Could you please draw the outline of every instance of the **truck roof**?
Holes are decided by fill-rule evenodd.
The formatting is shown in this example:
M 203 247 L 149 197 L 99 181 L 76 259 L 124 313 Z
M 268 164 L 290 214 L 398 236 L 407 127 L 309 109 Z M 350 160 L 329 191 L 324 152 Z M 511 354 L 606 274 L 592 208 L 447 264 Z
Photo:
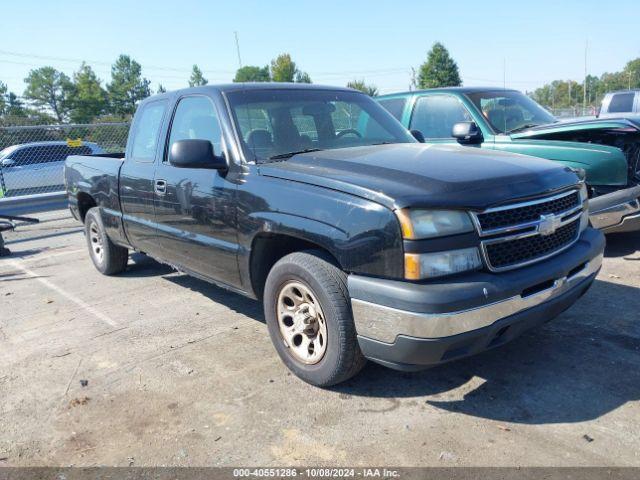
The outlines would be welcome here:
M 518 90 L 512 89 L 508 89 L 501 87 L 440 87 L 438 88 L 434 88 L 406 91 L 377 96 L 377 98 L 393 97 L 397 96 L 412 95 L 428 92 L 447 92 L 452 93 L 467 94 L 483 92 L 494 92 L 498 91 L 513 92 L 518 92 Z
M 212 91 L 224 93 L 228 92 L 246 90 L 336 90 L 354 92 L 358 91 L 347 87 L 340 87 L 324 85 L 300 83 L 272 82 L 250 82 L 242 83 L 233 83 L 209 85 L 180 89 L 171 91 L 161 94 L 154 95 L 144 100 L 166 97 L 170 97 L 176 94 L 182 94 L 186 93 Z

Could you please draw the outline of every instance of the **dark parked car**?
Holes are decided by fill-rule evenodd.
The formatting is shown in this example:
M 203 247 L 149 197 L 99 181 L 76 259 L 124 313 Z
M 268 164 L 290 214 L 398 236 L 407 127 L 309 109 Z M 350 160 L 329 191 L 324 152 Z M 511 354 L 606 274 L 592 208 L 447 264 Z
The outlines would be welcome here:
M 347 379 L 359 371 L 366 358 L 397 369 L 413 370 L 460 358 L 507 342 L 529 328 L 555 317 L 586 292 L 600 268 L 604 245 L 603 234 L 588 226 L 586 187 L 573 170 L 542 159 L 456 147 L 424 147 L 386 111 L 367 96 L 353 90 L 294 84 L 236 84 L 188 89 L 149 98 L 140 105 L 133 122 L 125 155 L 69 157 L 66 164 L 66 184 L 72 213 L 84 223 L 91 258 L 99 272 L 113 275 L 126 269 L 129 250 L 141 251 L 182 271 L 263 302 L 269 334 L 283 362 L 303 380 L 325 387 Z

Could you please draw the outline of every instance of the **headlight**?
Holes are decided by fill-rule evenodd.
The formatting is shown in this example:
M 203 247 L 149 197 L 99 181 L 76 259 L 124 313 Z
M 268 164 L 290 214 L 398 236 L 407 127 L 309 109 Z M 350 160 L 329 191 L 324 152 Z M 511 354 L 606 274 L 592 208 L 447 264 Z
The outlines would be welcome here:
M 583 212 L 581 217 L 580 230 L 582 232 L 587 228 L 589 223 L 588 192 L 586 184 L 583 181 L 580 191 L 580 198 L 583 204 Z
M 439 252 L 420 254 L 413 254 L 409 253 L 405 254 L 405 278 L 409 280 L 418 280 L 443 276 L 466 271 L 478 270 L 483 265 L 477 247 L 469 248 Z
M 403 238 L 413 240 L 430 238 L 465 233 L 474 231 L 474 226 L 468 214 L 462 211 L 446 210 L 400 209 L 396 211 L 402 230 Z

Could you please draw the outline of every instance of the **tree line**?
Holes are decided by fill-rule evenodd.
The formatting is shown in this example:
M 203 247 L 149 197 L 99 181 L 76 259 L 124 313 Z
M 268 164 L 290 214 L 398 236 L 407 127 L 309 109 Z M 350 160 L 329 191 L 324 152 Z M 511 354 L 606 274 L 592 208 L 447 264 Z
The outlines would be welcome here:
M 111 67 L 111 81 L 103 82 L 88 63 L 83 63 L 71 76 L 50 66 L 45 66 L 31 70 L 25 79 L 25 89 L 21 96 L 9 90 L 6 84 L 0 80 L 0 125 L 72 123 L 89 123 L 101 121 L 126 121 L 131 117 L 140 101 L 154 93 L 163 93 L 167 90 L 160 83 L 153 92 L 150 81 L 142 75 L 142 65 L 124 53 L 118 57 Z M 241 67 L 236 72 L 232 82 L 280 82 L 313 83 L 310 74 L 300 69 L 289 53 L 283 53 L 274 58 L 269 64 L 262 66 L 249 65 Z M 420 67 L 420 73 L 415 85 L 423 88 L 443 84 L 461 84 L 457 66 L 442 44 L 436 42 L 428 55 L 427 61 Z M 362 79 L 354 79 L 346 85 L 375 97 L 379 92 L 375 85 L 368 84 Z M 193 65 L 187 84 L 192 87 L 209 84 L 198 65 Z
M 33 69 L 25 79 L 25 90 L 21 96 L 8 90 L 7 85 L 0 81 L 0 125 L 69 123 L 90 123 L 100 121 L 120 121 L 129 119 L 140 101 L 153 93 L 149 80 L 143 76 L 141 65 L 129 56 L 123 54 L 118 57 L 111 67 L 111 77 L 109 82 L 103 82 L 88 64 L 82 63 L 79 69 L 70 76 L 50 66 Z M 428 52 L 425 60 L 413 73 L 410 84 L 415 88 L 432 88 L 462 85 L 458 65 L 442 43 L 436 41 Z M 300 69 L 289 53 L 282 53 L 265 66 L 248 65 L 238 68 L 233 79 L 234 82 L 283 82 L 312 83 L 311 75 Z M 586 82 L 587 93 L 586 98 L 589 105 L 598 104 L 607 91 L 630 88 L 640 88 L 640 57 L 627 63 L 622 71 L 587 77 Z M 559 108 L 582 106 L 584 98 L 584 85 L 575 81 L 554 80 L 530 93 L 533 98 L 546 107 Z M 372 96 L 378 95 L 378 88 L 362 79 L 354 79 L 346 85 Z M 209 84 L 198 65 L 193 65 L 187 84 L 192 87 Z M 166 90 L 160 83 L 154 92 L 163 94 Z
M 588 75 L 582 83 L 571 80 L 555 80 L 546 84 L 532 92 L 531 96 L 539 103 L 550 108 L 577 108 L 585 106 L 594 106 L 599 105 L 602 99 L 607 92 L 618 90 L 636 89 L 640 87 L 640 57 L 628 62 L 621 71 L 613 72 L 606 72 L 599 76 Z M 586 85 L 586 96 L 585 93 L 585 83 Z M 583 104 L 586 98 L 586 105 Z

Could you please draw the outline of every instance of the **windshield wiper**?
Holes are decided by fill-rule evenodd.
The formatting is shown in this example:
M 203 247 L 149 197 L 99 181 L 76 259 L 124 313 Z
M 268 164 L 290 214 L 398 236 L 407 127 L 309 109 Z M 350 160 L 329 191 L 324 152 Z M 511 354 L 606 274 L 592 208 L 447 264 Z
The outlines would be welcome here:
M 268 157 L 269 160 L 282 159 L 286 159 L 290 158 L 295 155 L 300 154 L 319 151 L 324 150 L 320 148 L 308 148 L 306 149 L 299 150 L 297 151 L 293 151 L 275 155 Z
M 528 123 L 507 131 L 506 133 L 514 133 L 520 131 L 525 130 L 530 128 L 539 126 L 541 124 L 533 123 Z

